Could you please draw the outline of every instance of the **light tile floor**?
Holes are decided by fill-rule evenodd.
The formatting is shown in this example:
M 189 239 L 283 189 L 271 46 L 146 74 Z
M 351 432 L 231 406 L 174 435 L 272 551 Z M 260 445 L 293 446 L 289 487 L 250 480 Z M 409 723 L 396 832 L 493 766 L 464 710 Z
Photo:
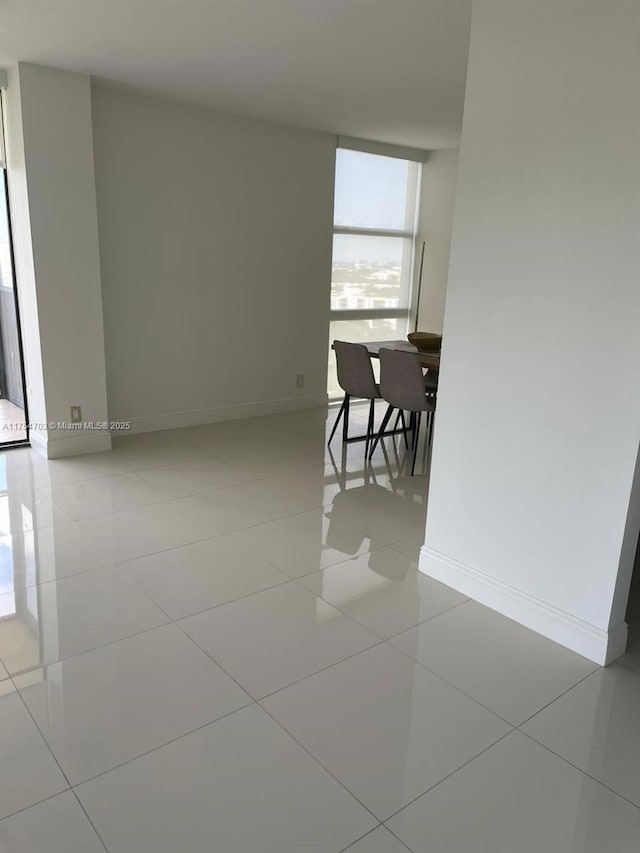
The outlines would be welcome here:
M 640 595 L 632 595 L 630 649 L 625 657 L 605 671 L 417 572 L 417 553 L 423 538 L 428 478 L 410 477 L 402 444 L 386 443 L 366 468 L 361 443 L 326 451 L 326 438 L 336 411 L 315 410 L 117 439 L 112 452 L 49 462 L 28 449 L 0 453 L 0 850 L 4 853 L 399 853 L 634 853 L 640 849 L 640 618 Z M 363 429 L 367 411 L 355 409 L 354 428 Z
M 7 399 L 0 399 L 0 446 L 5 443 L 23 440 L 27 437 L 26 432 L 24 411 Z

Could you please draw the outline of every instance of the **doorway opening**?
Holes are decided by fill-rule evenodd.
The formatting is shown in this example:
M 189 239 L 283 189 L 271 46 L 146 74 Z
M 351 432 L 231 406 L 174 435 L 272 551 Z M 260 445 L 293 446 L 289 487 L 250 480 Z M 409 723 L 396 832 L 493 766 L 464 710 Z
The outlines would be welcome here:
M 2 110 L 2 121 L 0 127 L 0 397 L 0 449 L 13 446 L 22 446 L 28 443 L 28 419 L 26 403 L 26 393 L 18 298 L 16 283 L 13 244 L 9 206 L 8 185 L 4 140 L 4 110 Z

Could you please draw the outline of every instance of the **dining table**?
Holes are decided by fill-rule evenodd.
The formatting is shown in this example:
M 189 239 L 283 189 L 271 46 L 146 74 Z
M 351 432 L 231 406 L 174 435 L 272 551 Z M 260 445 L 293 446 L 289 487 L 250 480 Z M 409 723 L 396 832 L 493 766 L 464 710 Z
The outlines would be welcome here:
M 362 341 L 371 358 L 379 359 L 379 350 L 384 348 L 409 352 L 416 354 L 422 366 L 432 370 L 439 370 L 440 364 L 440 351 L 426 352 L 418 350 L 418 349 L 406 340 L 393 340 L 389 341 Z

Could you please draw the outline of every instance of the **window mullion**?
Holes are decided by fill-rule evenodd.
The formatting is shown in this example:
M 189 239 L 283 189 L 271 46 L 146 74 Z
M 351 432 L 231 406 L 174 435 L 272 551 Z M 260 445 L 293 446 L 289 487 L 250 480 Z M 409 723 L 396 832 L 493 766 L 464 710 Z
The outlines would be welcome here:
M 385 237 L 405 239 L 413 239 L 414 234 L 412 230 L 398 229 L 384 229 L 362 228 L 347 226 L 334 226 L 333 233 L 337 235 L 369 236 L 374 237 Z
M 330 320 L 336 320 L 387 319 L 408 318 L 410 309 L 407 305 L 406 307 L 373 309 L 371 308 L 335 309 L 330 309 Z

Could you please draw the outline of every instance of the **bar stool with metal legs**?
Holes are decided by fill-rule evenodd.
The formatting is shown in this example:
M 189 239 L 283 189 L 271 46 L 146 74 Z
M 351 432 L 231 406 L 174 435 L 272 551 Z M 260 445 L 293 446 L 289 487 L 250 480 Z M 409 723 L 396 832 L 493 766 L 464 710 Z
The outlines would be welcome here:
M 373 434 L 375 400 L 380 398 L 380 389 L 375 379 L 369 353 L 365 345 L 335 340 L 333 346 L 336 358 L 338 383 L 345 393 L 341 407 L 327 444 L 331 443 L 341 418 L 343 419 L 343 442 L 347 443 L 365 439 L 365 457 Z M 350 398 L 370 399 L 369 417 L 366 436 L 348 436 Z
M 420 363 L 416 355 L 410 352 L 382 348 L 379 353 L 381 366 L 380 383 L 380 392 L 382 397 L 389 405 L 381 424 L 379 432 L 369 451 L 370 459 L 395 408 L 410 412 L 410 422 L 409 429 L 412 433 L 412 458 L 411 475 L 414 474 L 422 412 L 427 413 L 427 425 L 430 438 L 435 407 L 435 397 L 431 389 L 425 388 L 425 382 Z

